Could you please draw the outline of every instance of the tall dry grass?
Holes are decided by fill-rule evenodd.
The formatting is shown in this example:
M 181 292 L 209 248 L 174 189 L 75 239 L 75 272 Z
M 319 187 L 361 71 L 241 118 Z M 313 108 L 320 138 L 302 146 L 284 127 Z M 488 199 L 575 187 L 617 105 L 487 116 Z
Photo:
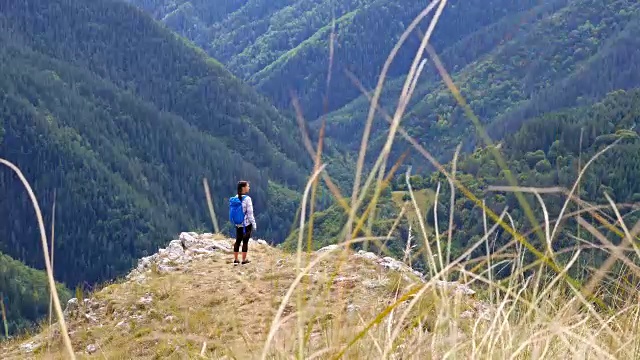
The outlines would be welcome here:
M 338 339 L 334 346 L 322 350 L 315 355 L 351 358 L 375 350 L 373 358 L 567 358 L 630 359 L 640 357 L 640 339 L 639 335 L 640 299 L 634 285 L 624 281 L 629 275 L 639 276 L 637 235 L 640 231 L 640 222 L 630 227 L 626 225 L 615 204 L 610 200 L 610 207 L 616 214 L 614 221 L 607 221 L 602 208 L 588 204 L 575 195 L 583 175 L 599 156 L 613 147 L 615 143 L 602 150 L 581 169 L 572 189 L 556 189 L 567 196 L 557 220 L 551 219 L 542 195 L 549 189 L 521 188 L 511 172 L 507 172 L 509 185 L 500 191 L 513 191 L 541 244 L 548 244 L 544 249 L 537 249 L 528 239 L 529 234 L 519 234 L 507 208 L 499 216 L 455 179 L 458 145 L 450 172 L 399 125 L 426 61 L 422 53 L 427 52 L 447 86 L 490 150 L 501 169 L 506 170 L 507 164 L 467 104 L 435 52 L 427 43 L 447 0 L 434 0 L 407 28 L 386 61 L 373 95 L 369 94 L 350 73 L 352 80 L 370 100 L 371 104 L 366 122 L 355 172 L 351 201 L 348 205 L 338 190 L 327 181 L 330 190 L 343 207 L 348 218 L 340 248 L 346 255 L 350 244 L 366 239 L 354 239 L 353 223 L 361 224 L 370 213 L 366 211 L 360 220 L 357 215 L 367 191 L 375 188 L 373 198 L 366 208 L 374 207 L 385 185 L 385 169 L 391 147 L 398 133 L 430 163 L 446 176 L 451 189 L 450 209 L 446 248 L 441 245 L 440 232 L 437 228 L 432 238 L 424 223 L 423 216 L 419 216 L 418 238 L 428 267 L 428 282 L 398 292 L 397 302 L 370 319 L 364 319 L 362 328 L 352 335 Z M 432 13 L 436 9 L 407 77 L 394 115 L 387 114 L 378 105 L 386 73 L 396 53 L 421 20 Z M 444 294 L 433 287 L 436 281 L 451 278 L 468 279 L 468 283 L 485 289 L 492 316 L 489 320 L 477 319 L 469 329 L 456 328 L 456 312 Z M 450 258 L 453 229 L 453 204 L 458 192 L 483 209 L 484 236 L 470 246 L 456 259 Z M 580 244 L 586 241 L 579 236 L 583 228 L 602 243 L 561 250 L 571 255 L 569 263 L 561 264 L 551 245 L 558 236 L 562 220 L 569 216 L 574 217 L 580 225 L 576 238 Z M 389 133 L 383 148 L 363 184 L 361 180 L 372 121 L 377 111 L 390 123 Z M 582 259 L 586 250 L 603 252 L 608 258 L 602 266 L 589 274 L 587 282 L 581 282 L 569 276 L 569 269 Z M 407 331 L 407 325 L 420 320 L 421 313 L 414 311 L 423 299 L 438 296 L 433 322 L 441 325 L 426 331 Z M 608 307 L 601 298 L 605 289 L 625 288 L 631 297 L 615 298 L 616 308 Z M 490 236 L 501 226 L 513 239 L 506 245 L 496 250 L 490 243 Z M 543 210 L 543 224 L 539 222 L 523 194 L 532 192 Z M 603 225 L 625 240 L 622 245 L 616 246 L 597 229 Z M 275 317 L 261 357 L 267 358 L 279 320 Z M 512 275 L 505 279 L 495 280 L 494 269 L 509 265 Z M 468 261 L 468 254 L 484 245 L 486 253 L 485 258 Z M 408 179 L 409 169 L 406 175 L 412 205 L 418 215 L 420 210 Z M 304 351 L 305 344 L 299 342 L 297 357 L 315 356 Z M 299 271 L 297 279 L 301 279 L 312 269 L 313 262 Z M 609 273 L 616 263 L 625 265 L 623 273 Z M 586 212 L 599 222 L 591 225 L 581 216 Z M 565 213 L 571 202 L 578 204 L 579 212 Z M 525 263 L 526 252 L 534 254 L 534 261 Z M 407 300 L 409 304 L 398 314 L 396 308 Z M 301 216 L 299 229 L 301 239 L 305 219 Z M 413 247 L 408 239 L 404 256 Z M 294 282 L 290 288 L 291 293 L 299 282 Z M 532 268 L 535 275 L 524 276 Z M 367 238 L 376 236 L 366 231 Z
M 640 301 L 635 284 L 627 280 L 640 278 L 640 269 L 637 264 L 639 249 L 636 236 L 640 233 L 640 222 L 629 227 L 611 200 L 610 207 L 616 215 L 612 222 L 602 215 L 602 208 L 585 203 L 576 194 L 582 176 L 595 158 L 585 165 L 572 189 L 553 189 L 567 196 L 561 214 L 555 220 L 550 218 L 542 195 L 550 189 L 520 188 L 513 177 L 509 179 L 510 186 L 501 188 L 501 191 L 514 191 L 531 224 L 539 224 L 522 194 L 533 193 L 542 207 L 544 222 L 533 228 L 547 248 L 537 249 L 526 239 L 530 234 L 519 233 L 506 207 L 499 215 L 487 207 L 456 179 L 456 163 L 460 148 L 455 153 L 450 172 L 408 133 L 400 124 L 421 72 L 428 63 L 422 56 L 427 51 L 444 81 L 487 144 L 492 144 L 428 41 L 446 5 L 446 0 L 435 0 L 407 27 L 385 63 L 373 96 L 352 77 L 354 82 L 371 101 L 355 171 L 350 203 L 332 181 L 322 161 L 322 135 L 315 149 L 304 128 L 302 112 L 294 98 L 304 143 L 314 163 L 314 170 L 305 189 L 299 219 L 296 275 L 279 305 L 265 338 L 259 358 L 313 358 L 444 359 L 444 358 L 486 359 L 580 358 L 580 359 L 640 359 Z M 340 321 L 323 334 L 320 348 L 311 345 L 303 320 L 305 316 L 297 316 L 295 352 L 286 352 L 274 342 L 284 322 L 284 309 L 296 295 L 296 291 L 305 286 L 305 277 L 324 260 L 330 257 L 349 262 L 350 245 L 367 241 L 389 241 L 391 232 L 385 235 L 371 234 L 371 226 L 366 226 L 375 216 L 373 208 L 402 161 L 400 158 L 386 174 L 389 153 L 398 133 L 425 159 L 445 175 L 451 189 L 448 229 L 437 229 L 432 237 L 426 226 L 409 181 L 410 168 L 406 174 L 411 203 L 418 215 L 418 225 L 404 248 L 407 263 L 416 255 L 415 247 L 427 262 L 427 282 L 415 282 L 395 288 L 395 301 L 376 314 L 362 314 L 358 328 L 340 329 Z M 321 179 L 345 212 L 344 239 L 338 243 L 338 252 L 325 252 L 312 259 L 303 255 L 304 226 L 313 214 L 316 189 Z M 387 70 L 400 47 L 426 16 L 433 15 L 405 82 L 394 115 L 387 114 L 378 105 Z M 484 236 L 467 248 L 459 257 L 451 259 L 454 199 L 462 195 L 483 208 Z M 457 321 L 461 317 L 459 303 L 435 284 L 452 278 L 466 279 L 467 283 L 484 291 L 490 315 L 487 319 L 475 318 L 465 324 Z M 570 261 L 561 266 L 551 245 L 558 235 L 562 220 L 569 216 L 576 218 L 580 225 L 600 242 L 563 250 L 570 253 Z M 38 216 L 46 267 L 54 308 L 69 358 L 75 358 L 54 284 L 44 225 L 34 194 L 16 166 L 0 159 L 16 172 L 28 190 Z M 391 126 L 385 144 L 362 185 L 365 156 L 374 114 L 380 113 Z M 585 250 L 600 251 L 608 257 L 601 267 L 594 270 L 584 285 L 568 275 L 569 268 L 581 260 Z M 489 241 L 499 227 L 502 227 L 513 239 L 505 246 L 495 249 Z M 299 290 L 296 299 L 295 315 L 310 312 Z M 621 245 L 605 237 L 598 228 L 604 226 L 624 240 Z M 497 281 L 494 276 L 495 268 L 508 266 L 512 275 Z M 213 223 L 218 229 L 206 180 L 204 184 Z M 467 260 L 474 250 L 485 247 L 485 258 Z M 571 201 L 579 205 L 580 212 L 564 213 Z M 506 164 L 497 150 L 492 153 L 500 167 L 506 169 Z M 312 242 L 312 223 L 306 233 L 308 246 Z M 617 264 L 624 264 L 622 272 L 612 273 L 610 270 Z M 373 189 L 373 196 L 368 204 L 364 203 L 366 194 Z M 588 213 L 597 223 L 588 223 L 582 215 Z M 525 262 L 525 253 L 534 254 L 534 261 Z M 604 305 L 603 296 L 616 306 Z M 447 238 L 444 244 L 440 234 L 443 230 Z M 535 275 L 524 276 L 532 268 Z M 436 189 L 436 207 L 440 188 Z M 362 230 L 366 236 L 355 237 Z
M 38 223 L 41 236 L 41 243 L 43 250 L 49 288 L 55 312 L 63 339 L 66 348 L 70 359 L 75 359 L 75 354 L 72 347 L 63 313 L 55 284 L 51 260 L 48 249 L 48 242 L 41 210 L 36 197 L 28 181 L 18 167 L 11 162 L 4 159 L 0 158 L 0 164 L 4 165 L 13 171 L 21 181 L 27 192 L 34 207 L 35 213 Z

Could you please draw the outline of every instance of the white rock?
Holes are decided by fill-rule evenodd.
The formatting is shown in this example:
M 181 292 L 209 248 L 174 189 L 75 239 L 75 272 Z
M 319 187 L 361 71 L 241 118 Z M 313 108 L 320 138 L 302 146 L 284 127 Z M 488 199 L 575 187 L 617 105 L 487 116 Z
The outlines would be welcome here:
M 451 290 L 453 290 L 454 294 L 459 295 L 474 295 L 475 291 L 470 288 L 466 285 L 456 282 L 450 282 L 439 280 L 435 282 L 436 286 L 444 288 Z
M 72 299 L 68 300 L 67 305 L 64 311 L 64 315 L 67 316 L 78 308 L 78 299 L 76 298 L 70 298 Z
M 167 247 L 167 252 L 178 252 L 183 253 L 184 251 L 184 247 L 183 249 L 181 240 L 172 240 Z
M 421 279 L 424 279 L 424 275 L 408 266 L 402 262 L 391 257 L 387 257 L 381 258 L 375 254 L 371 252 L 366 252 L 361 250 L 356 254 L 354 254 L 355 257 L 364 258 L 376 263 L 386 268 L 391 270 L 405 273 L 410 272 Z
M 38 349 L 41 345 L 42 344 L 37 343 L 34 341 L 26 343 L 20 345 L 20 349 L 25 352 L 28 353 L 30 353 Z
M 384 257 L 381 262 L 380 264 L 384 267 L 388 268 L 392 270 L 400 271 L 404 270 L 405 265 L 399 261 L 390 257 Z
M 179 239 L 187 248 L 191 248 L 197 241 L 195 237 L 198 234 L 192 233 L 186 233 L 184 232 L 180 234 Z
M 190 252 L 195 254 L 202 255 L 211 255 L 215 252 L 214 251 L 206 249 L 198 248 L 194 248 L 196 249 L 191 249 Z
M 379 257 L 373 253 L 371 252 L 367 252 L 363 250 L 361 250 L 354 256 L 359 257 L 360 257 L 374 261 L 375 261 L 379 260 Z
M 129 318 L 131 320 L 137 320 L 139 321 L 143 319 L 144 317 L 142 315 L 134 314 L 135 315 L 130 315 Z
M 257 244 L 265 246 L 269 246 L 269 245 L 266 240 L 260 239 L 256 239 L 250 238 L 249 243 L 250 245 L 255 244 Z
M 480 319 L 487 320 L 487 321 L 492 319 L 493 317 L 492 312 L 492 308 L 488 305 L 481 302 L 477 302 L 475 305 L 476 311 L 476 313 Z
M 385 278 L 381 278 L 383 279 L 376 279 L 370 280 L 368 279 L 363 281 L 363 285 L 367 288 L 372 289 L 386 286 L 389 282 L 389 280 Z
M 92 323 L 97 323 L 98 321 L 97 317 L 93 314 L 85 314 L 84 316 L 86 320 L 87 320 Z
M 334 283 L 347 282 L 354 282 L 358 280 L 358 276 L 353 276 L 349 277 L 339 276 L 334 279 Z
M 209 245 L 208 249 L 217 249 L 222 251 L 228 253 L 232 252 L 232 247 L 228 242 L 220 241 L 214 241 Z
M 86 351 L 88 354 L 92 354 L 96 352 L 97 350 L 97 349 L 96 345 L 92 344 L 90 344 L 86 347 Z
M 138 304 L 145 305 L 151 304 L 151 303 L 153 300 L 152 296 L 149 294 L 145 294 L 145 296 L 141 297 L 138 302 Z
M 319 253 L 328 252 L 333 251 L 339 249 L 339 246 L 335 244 L 331 244 L 333 245 L 329 245 L 317 250 L 316 252 Z
M 349 312 L 353 312 L 359 310 L 359 307 L 358 306 L 353 304 L 349 304 L 347 307 L 347 311 Z

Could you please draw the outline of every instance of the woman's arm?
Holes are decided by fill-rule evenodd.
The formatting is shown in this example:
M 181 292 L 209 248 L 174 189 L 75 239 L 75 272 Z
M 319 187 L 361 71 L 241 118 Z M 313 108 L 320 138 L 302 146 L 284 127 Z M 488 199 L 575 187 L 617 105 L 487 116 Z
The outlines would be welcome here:
M 251 197 L 247 197 L 246 202 L 247 200 L 246 207 L 246 216 L 249 221 L 252 225 L 252 229 L 256 229 L 256 224 L 254 216 L 252 201 Z

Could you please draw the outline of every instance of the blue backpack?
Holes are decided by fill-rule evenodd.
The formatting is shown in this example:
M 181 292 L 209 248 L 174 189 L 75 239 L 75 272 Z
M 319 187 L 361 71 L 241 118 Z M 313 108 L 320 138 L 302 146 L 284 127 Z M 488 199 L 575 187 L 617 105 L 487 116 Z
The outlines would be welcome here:
M 229 218 L 232 223 L 237 226 L 239 225 L 243 225 L 245 216 L 242 206 L 242 200 L 245 198 L 243 197 L 240 199 L 236 196 L 229 198 Z

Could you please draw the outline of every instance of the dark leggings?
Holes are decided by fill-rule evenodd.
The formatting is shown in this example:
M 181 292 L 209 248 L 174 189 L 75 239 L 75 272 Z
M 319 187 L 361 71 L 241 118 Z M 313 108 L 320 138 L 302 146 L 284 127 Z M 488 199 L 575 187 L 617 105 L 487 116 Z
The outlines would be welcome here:
M 248 250 L 248 242 L 251 235 L 252 228 L 252 224 L 250 224 L 245 227 L 244 228 L 245 231 L 243 235 L 243 227 L 236 227 L 236 240 L 234 246 L 234 252 L 239 252 L 240 244 L 242 241 L 242 252 L 246 253 Z

